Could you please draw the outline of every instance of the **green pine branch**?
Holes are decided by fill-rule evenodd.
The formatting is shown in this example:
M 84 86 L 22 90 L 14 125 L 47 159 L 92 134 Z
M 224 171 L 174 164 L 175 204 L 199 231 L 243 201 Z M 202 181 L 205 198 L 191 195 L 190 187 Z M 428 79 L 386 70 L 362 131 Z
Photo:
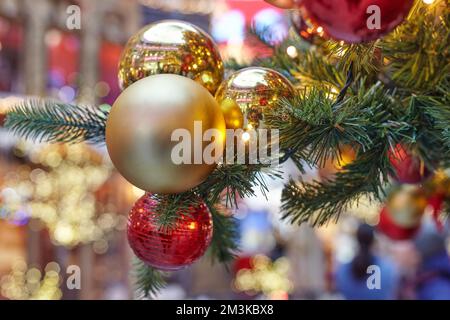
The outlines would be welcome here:
M 29 99 L 21 102 L 8 111 L 5 124 L 5 127 L 18 136 L 40 142 L 68 142 L 72 143 L 84 141 L 92 143 L 100 143 L 104 142 L 105 136 L 105 125 L 109 110 L 98 109 L 91 107 L 86 107 L 45 100 L 33 99 Z
M 223 192 L 225 195 L 225 204 L 228 206 L 237 206 L 237 198 L 243 198 L 250 197 L 255 195 L 255 188 L 259 188 L 263 194 L 266 194 L 269 190 L 267 186 L 266 177 L 273 179 L 281 177 L 281 173 L 275 169 L 260 164 L 251 165 L 231 164 L 229 165 L 219 165 L 203 183 L 197 187 L 198 192 L 208 198 L 210 202 L 215 203 L 221 200 Z
M 231 216 L 226 216 L 215 204 L 208 203 L 208 206 L 212 215 L 213 223 L 213 237 L 209 249 L 209 253 L 213 262 L 227 263 L 233 260 L 237 252 L 239 251 L 237 243 L 238 236 L 237 225 L 235 218 Z
M 145 297 L 149 298 L 156 294 L 166 285 L 166 280 L 164 279 L 168 276 L 164 273 L 147 265 L 136 257 L 133 261 L 133 272 L 135 288 L 137 292 L 141 294 Z
M 158 204 L 155 209 L 157 216 L 157 222 L 161 229 L 170 229 L 176 226 L 178 219 L 183 215 L 190 217 L 193 208 L 199 206 L 202 200 L 194 191 L 190 191 L 179 194 L 160 195 L 158 194 L 146 194 L 152 197 Z
M 388 62 L 386 73 L 390 74 L 393 80 L 397 86 L 411 92 L 425 92 L 432 91 L 444 81 L 450 75 L 450 6 L 448 0 L 440 0 L 430 5 L 424 4 L 423 1 L 417 1 L 413 9 L 410 14 L 408 21 L 402 24 L 386 37 L 381 40 L 379 44 L 382 50 L 384 56 Z
M 384 144 L 358 157 L 358 160 L 345 166 L 343 171 L 338 172 L 333 180 L 323 182 L 315 181 L 311 183 L 304 183 L 291 180 L 286 186 L 282 194 L 282 205 L 283 219 L 286 219 L 293 223 L 301 224 L 307 222 L 313 225 L 323 225 L 332 219 L 336 222 L 341 215 L 356 201 L 364 196 L 371 198 L 379 197 L 382 194 L 383 186 L 386 180 L 386 174 L 380 169 L 387 166 L 387 160 L 386 153 L 388 148 Z
M 449 163 L 448 133 L 450 109 L 445 99 L 420 96 L 399 97 L 395 91 L 390 91 L 379 82 L 367 89 L 362 81 L 357 94 L 345 98 L 337 107 L 322 93 L 313 89 L 300 94 L 291 101 L 280 102 L 280 107 L 268 115 L 268 123 L 273 127 L 280 126 L 280 140 L 282 148 L 296 148 L 302 152 L 303 160 L 320 167 L 330 158 L 335 159 L 340 158 L 340 145 L 353 145 L 357 152 L 357 159 L 344 167 L 343 171 L 337 173 L 335 179 L 330 181 L 307 183 L 291 181 L 285 188 L 282 198 L 283 218 L 295 223 L 309 222 L 315 225 L 321 225 L 332 219 L 337 219 L 356 201 L 364 195 L 374 199 L 380 196 L 388 182 L 387 177 L 395 175 L 388 159 L 388 152 L 400 142 L 409 148 L 424 161 L 428 168 L 436 168 Z M 290 114 L 290 119 L 286 122 L 280 114 Z
M 377 131 L 377 125 L 383 125 L 379 130 L 384 131 L 389 129 L 396 132 L 402 132 L 409 124 L 394 122 L 397 118 L 391 116 L 397 103 L 391 95 L 385 91 L 381 83 L 377 83 L 369 89 L 364 89 L 364 82 L 361 81 L 357 95 L 345 98 L 338 104 L 325 93 L 315 88 L 309 88 L 300 92 L 291 100 L 284 100 L 280 102 L 279 108 L 268 110 L 266 117 L 266 121 L 269 126 L 280 130 L 280 142 L 281 148 L 299 150 L 305 161 L 317 166 L 323 166 L 329 158 L 335 159 L 340 157 L 342 145 L 350 144 L 363 150 L 370 150 L 376 142 L 377 134 L 384 134 Z M 389 123 L 383 123 L 389 119 Z M 288 114 L 289 119 L 285 121 Z

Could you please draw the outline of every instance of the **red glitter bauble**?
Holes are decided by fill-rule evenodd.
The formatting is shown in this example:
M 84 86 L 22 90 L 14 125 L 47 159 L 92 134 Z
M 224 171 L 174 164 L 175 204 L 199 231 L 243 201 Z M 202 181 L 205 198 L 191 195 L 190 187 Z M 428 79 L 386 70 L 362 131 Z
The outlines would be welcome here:
M 401 183 L 414 184 L 422 182 L 429 177 L 430 177 L 431 173 L 419 158 L 413 155 L 401 144 L 397 144 L 394 149 L 389 151 L 388 156 L 391 164 L 394 169 L 395 173 L 394 179 Z
M 322 27 L 329 36 L 337 40 L 342 40 L 351 43 L 356 43 L 372 41 L 391 31 L 404 20 L 413 4 L 414 0 L 303 0 L 300 4 L 304 17 L 309 18 L 318 26 Z
M 404 228 L 399 226 L 394 223 L 386 207 L 383 207 L 382 212 L 381 210 L 379 222 L 377 227 L 380 232 L 384 234 L 388 237 L 393 240 L 408 240 L 413 238 L 416 234 L 420 228 L 420 225 L 410 228 Z
M 193 263 L 204 254 L 211 241 L 212 235 L 212 218 L 208 208 L 204 202 L 200 201 L 196 207 L 191 207 L 184 214 L 180 214 L 173 227 L 169 228 L 161 228 L 157 222 L 157 215 L 155 212 L 158 202 L 153 195 L 147 193 L 136 202 L 129 215 L 127 231 L 128 239 L 130 246 L 138 258 L 147 264 L 155 268 L 166 271 L 171 271 L 178 270 Z

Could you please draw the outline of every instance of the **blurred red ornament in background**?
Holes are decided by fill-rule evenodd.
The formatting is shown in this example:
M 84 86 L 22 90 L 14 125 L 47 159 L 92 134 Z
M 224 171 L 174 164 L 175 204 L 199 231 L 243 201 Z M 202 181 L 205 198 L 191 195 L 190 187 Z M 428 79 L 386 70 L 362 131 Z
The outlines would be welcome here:
M 420 228 L 420 224 L 417 226 L 410 228 L 404 228 L 399 226 L 394 223 L 386 207 L 383 207 L 380 213 L 380 217 L 379 222 L 377 226 L 377 229 L 388 237 L 393 240 L 408 240 L 413 238 L 416 234 Z
M 253 257 L 251 256 L 241 256 L 243 257 L 239 257 L 234 261 L 233 270 L 236 275 L 240 270 L 246 269 L 250 270 L 253 269 L 252 260 Z
M 404 20 L 413 4 L 414 0 L 313 0 L 302 0 L 300 4 L 304 18 L 310 18 L 317 26 L 321 26 L 328 35 L 337 40 L 342 40 L 351 43 L 369 42 L 377 39 L 391 31 Z
M 394 179 L 401 183 L 413 184 L 422 182 L 429 177 L 430 177 L 431 173 L 424 164 L 419 158 L 413 155 L 401 144 L 397 144 L 393 150 L 389 150 L 388 156 L 391 164 L 394 169 L 395 173 Z
M 158 205 L 158 200 L 148 192 L 136 202 L 129 215 L 128 222 L 127 233 L 130 246 L 138 258 L 147 264 L 155 268 L 166 271 L 171 271 L 178 270 L 193 263 L 203 255 L 211 242 L 213 229 L 212 228 L 212 217 L 205 203 L 199 200 L 199 204 L 195 207 L 191 207 L 184 214 L 180 213 L 173 227 L 169 228 L 161 228 L 158 224 L 158 217 L 155 210 Z
M 445 194 L 439 193 L 435 193 L 437 194 L 434 194 L 428 198 L 428 204 L 432 209 L 432 215 L 435 222 L 436 226 L 439 231 L 443 231 L 443 224 L 441 220 L 439 218 L 441 212 L 443 208 L 445 198 Z

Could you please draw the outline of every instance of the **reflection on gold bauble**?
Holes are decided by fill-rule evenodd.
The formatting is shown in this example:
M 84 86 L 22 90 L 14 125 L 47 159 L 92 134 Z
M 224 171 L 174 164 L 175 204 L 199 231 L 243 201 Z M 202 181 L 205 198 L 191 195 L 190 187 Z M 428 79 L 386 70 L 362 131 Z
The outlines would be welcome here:
M 119 68 L 119 82 L 122 90 L 136 81 L 148 76 L 165 73 L 182 75 L 195 80 L 209 90 L 213 95 L 223 79 L 224 69 L 223 63 L 218 49 L 209 35 L 197 27 L 186 22 L 173 20 L 166 20 L 149 24 L 143 28 L 129 40 L 121 56 Z
M 423 189 L 419 186 L 403 185 L 390 193 L 388 197 L 386 207 L 390 215 L 391 220 L 397 225 L 404 228 L 412 228 L 418 226 L 420 223 L 426 207 L 428 203 L 426 195 Z
M 234 101 L 241 111 L 244 116 L 243 128 L 259 128 L 263 123 L 264 108 L 272 108 L 278 103 L 280 98 L 288 98 L 292 97 L 294 93 L 294 89 L 291 83 L 281 74 L 273 70 L 260 67 L 251 67 L 240 70 L 234 73 L 226 80 L 222 84 L 219 88 L 216 94 L 216 99 L 221 107 L 227 124 L 234 124 L 236 117 L 235 107 L 228 107 L 230 104 L 229 100 Z M 226 128 L 237 128 L 233 125 Z
M 220 104 L 221 109 L 225 119 L 226 127 L 232 129 L 238 129 L 243 127 L 244 123 L 244 116 L 238 104 L 233 100 L 229 98 L 225 98 Z
M 192 80 L 178 75 L 163 74 L 148 77 L 138 81 L 123 91 L 112 107 L 106 126 L 106 142 L 109 154 L 118 171 L 132 184 L 142 189 L 153 193 L 164 194 L 180 193 L 188 190 L 198 185 L 211 173 L 222 154 L 225 135 L 225 123 L 218 104 L 206 89 Z M 176 164 L 172 157 L 173 148 L 185 139 L 170 140 L 175 129 L 181 129 L 190 134 L 191 140 L 188 151 L 189 163 Z M 220 137 L 212 142 L 202 142 L 203 132 L 209 129 L 217 129 Z M 205 146 L 213 146 L 214 163 L 206 164 L 202 157 Z M 201 121 L 203 127 L 194 134 L 194 121 Z M 194 140 L 199 142 L 199 149 L 195 147 Z M 194 156 L 200 158 L 200 162 L 194 160 Z
M 282 9 L 292 9 L 297 7 L 301 0 L 263 0 L 266 2 L 272 5 Z

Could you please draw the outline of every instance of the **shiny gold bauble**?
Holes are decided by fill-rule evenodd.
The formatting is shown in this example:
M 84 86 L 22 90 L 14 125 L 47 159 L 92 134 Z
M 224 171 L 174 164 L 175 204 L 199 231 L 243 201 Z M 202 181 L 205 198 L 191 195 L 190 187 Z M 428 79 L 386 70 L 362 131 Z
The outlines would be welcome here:
M 119 70 L 119 83 L 122 89 L 147 76 L 159 74 L 178 74 L 192 79 L 204 86 L 211 94 L 215 93 L 223 79 L 224 71 L 223 62 L 217 47 L 209 35 L 199 28 L 186 22 L 173 20 L 164 20 L 147 25 L 143 28 L 128 41 L 120 59 Z
M 228 128 L 232 129 L 241 128 L 247 129 L 252 128 L 263 128 L 264 109 L 269 108 L 274 108 L 281 98 L 291 98 L 294 94 L 294 89 L 291 83 L 282 75 L 276 71 L 270 69 L 259 67 L 252 67 L 240 70 L 234 73 L 226 80 L 222 84 L 219 88 L 216 94 L 216 99 L 221 107 Z M 238 113 L 236 109 L 237 104 L 242 114 Z M 243 117 L 243 125 L 239 124 Z M 232 102 L 236 103 L 233 106 Z
M 420 223 L 425 210 L 428 204 L 426 193 L 421 187 L 412 185 L 402 185 L 391 192 L 388 197 L 386 206 L 393 222 L 398 226 L 405 228 L 410 228 L 417 227 Z
M 193 80 L 177 75 L 163 74 L 148 77 L 138 81 L 125 89 L 117 99 L 112 107 L 106 126 L 106 142 L 109 154 L 113 163 L 120 173 L 132 184 L 151 193 L 162 194 L 182 193 L 202 183 L 215 167 L 222 154 L 225 135 L 225 123 L 218 104 L 207 90 Z M 180 143 L 184 138 L 171 138 L 176 129 L 180 129 L 190 135 L 189 140 L 189 148 L 185 149 L 190 159 L 186 162 L 177 164 L 173 157 L 174 147 Z M 220 136 L 212 142 L 203 141 L 203 133 L 209 129 L 217 129 Z M 207 146 L 213 147 L 214 163 L 203 162 L 203 152 Z M 197 122 L 195 127 L 194 121 L 202 121 L 199 129 Z M 200 162 L 194 158 L 199 158 Z

